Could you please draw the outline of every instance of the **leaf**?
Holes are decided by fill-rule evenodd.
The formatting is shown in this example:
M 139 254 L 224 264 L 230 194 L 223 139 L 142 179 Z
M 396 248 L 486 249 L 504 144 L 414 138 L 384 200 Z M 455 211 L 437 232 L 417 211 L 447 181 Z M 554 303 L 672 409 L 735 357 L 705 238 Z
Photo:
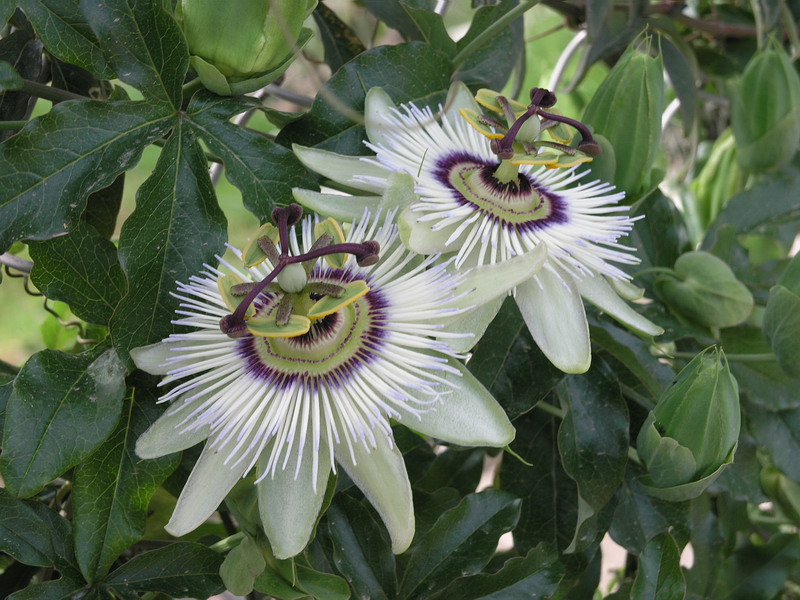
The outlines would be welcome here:
M 143 536 L 150 499 L 165 478 L 177 467 L 180 455 L 174 454 L 152 460 L 139 459 L 134 452 L 135 440 L 156 420 L 160 412 L 150 396 L 139 399 L 139 393 L 130 393 L 117 429 L 98 449 L 77 467 L 74 477 L 73 498 L 75 548 L 82 573 L 90 584 L 103 577 L 119 555 Z
M 502 30 L 493 38 L 470 55 L 462 65 L 458 65 L 457 78 L 472 88 L 483 87 L 499 90 L 503 88 L 514 68 L 520 60 L 524 49 L 523 30 L 523 19 L 519 17 Z M 476 11 L 468 31 L 457 43 L 457 50 L 461 51 L 495 21 L 517 6 L 516 0 L 502 0 L 492 6 L 483 6 Z
M 175 330 L 171 322 L 179 302 L 169 294 L 175 290 L 175 281 L 185 281 L 202 270 L 204 263 L 212 263 L 216 254 L 221 254 L 226 240 L 226 220 L 217 204 L 203 152 L 191 131 L 180 122 L 163 149 L 153 172 L 138 191 L 136 209 L 123 225 L 119 245 L 119 258 L 129 283 L 128 293 L 118 305 L 110 323 L 112 340 L 124 360 L 128 362 L 130 349 L 159 341 Z M 162 215 L 157 220 L 152 215 Z
M 33 37 L 33 33 L 28 29 L 20 29 L 0 39 L 0 60 L 8 63 L 21 78 L 37 81 L 42 77 L 42 43 Z M 30 95 L 24 92 L 10 92 L 0 93 L 0 120 L 23 120 L 29 117 L 34 104 Z M 0 131 L 0 142 L 14 135 L 15 131 Z
M 613 2 L 610 0 L 588 0 L 586 4 L 586 19 L 587 31 L 589 40 L 593 41 L 597 39 L 604 26 L 613 7 Z
M 333 74 L 345 63 L 362 53 L 366 50 L 355 32 L 345 23 L 326 4 L 318 3 L 313 12 L 314 21 L 317 25 L 324 50 L 325 61 Z
M 387 25 L 392 28 L 397 29 L 406 39 L 415 40 L 424 40 L 423 36 L 414 20 L 404 8 L 402 4 L 415 8 L 432 12 L 435 4 L 433 0 L 407 0 L 403 3 L 397 2 L 385 2 L 385 0 L 363 0 L 363 4 L 366 8 Z
M 341 68 L 325 85 L 307 114 L 283 129 L 276 140 L 286 147 L 295 142 L 339 153 L 354 155 L 370 153 L 362 141 L 366 138 L 365 128 L 357 121 L 363 112 L 366 92 L 373 87 L 382 87 L 396 103 L 414 102 L 419 106 L 437 106 L 445 100 L 453 68 L 448 56 L 419 41 L 392 46 L 380 46 L 364 52 Z
M 456 598 L 460 600 L 523 600 L 553 597 L 563 576 L 564 568 L 558 561 L 559 555 L 552 547 L 542 544 L 528 552 L 526 556 L 513 558 L 507 561 L 497 573 L 483 573 L 457 579 L 445 589 L 439 597 L 443 599 Z
M 800 409 L 773 411 L 768 411 L 755 406 L 749 406 L 747 412 L 751 432 L 757 441 L 771 456 L 776 466 L 794 481 L 800 481 L 800 463 L 797 459 L 800 454 Z
M 412 20 L 418 31 L 418 37 L 414 38 L 426 42 L 435 49 L 443 52 L 449 56 L 453 56 L 456 51 L 456 43 L 450 38 L 441 15 L 427 8 L 414 6 L 412 3 L 405 0 L 401 0 L 400 5 Z
M 52 556 L 52 545 L 50 539 L 50 532 L 46 525 L 26 503 L 13 497 L 7 490 L 0 488 L 0 551 L 10 555 L 16 560 L 26 565 L 43 566 L 51 566 L 54 562 Z
M 450 487 L 456 489 L 461 495 L 465 495 L 475 490 L 479 483 L 483 472 L 485 452 L 481 449 L 465 450 L 450 448 L 438 454 L 422 478 L 414 482 L 414 489 L 434 493 L 438 488 Z
M 684 134 L 689 135 L 694 124 L 697 114 L 698 96 L 695 81 L 695 74 L 693 66 L 683 52 L 667 36 L 661 36 L 659 40 L 660 48 L 666 71 L 676 95 L 679 101 Z
M 105 579 L 106 583 L 116 591 L 124 591 L 129 590 L 159 592 L 179 597 L 206 597 L 223 592 L 224 588 L 218 573 L 224 557 L 204 545 L 190 542 L 177 542 L 164 547 L 138 555 L 114 571 Z
M 34 355 L 24 366 L 15 380 L 14 389 L 6 413 L 3 454 L 0 458 L 0 466 L 8 491 L 19 497 L 30 496 L 43 488 L 47 483 L 84 459 L 108 437 L 118 421 L 124 393 L 124 367 L 113 350 L 93 351 L 72 355 L 50 350 L 44 350 Z
M 89 225 L 79 222 L 75 229 L 67 235 L 45 241 L 29 243 L 29 247 L 34 266 L 31 272 L 31 280 L 47 297 L 67 303 L 75 315 L 88 322 L 106 325 L 125 292 L 126 282 L 118 261 L 116 247 Z
M 394 598 L 396 593 L 396 571 L 395 560 L 385 527 L 377 522 L 373 513 L 353 498 L 340 494 L 335 498 L 324 518 L 326 523 L 325 529 L 332 548 L 333 562 L 337 569 L 350 583 L 355 598 L 375 600 Z
M 49 581 L 33 585 L 8 596 L 6 600 L 74 600 L 78 598 L 82 600 L 99 600 L 96 592 L 85 589 L 83 583 L 73 582 L 64 578 L 54 581 Z
M 0 92 L 5 92 L 9 90 L 18 90 L 22 88 L 24 83 L 22 78 L 16 71 L 12 65 L 5 61 L 0 61 Z
M 0 174 L 0 250 L 7 249 L 12 242 L 21 239 L 41 240 L 64 234 L 75 226 L 85 206 L 88 195 L 109 185 L 118 174 L 133 166 L 138 160 L 144 147 L 165 133 L 172 123 L 158 108 L 139 102 L 62 102 L 47 114 L 31 122 L 19 133 L 0 145 L 0 161 L 5 166 Z
M 315 599 L 322 600 L 348 600 L 351 594 L 350 589 L 346 581 L 339 576 L 328 573 L 320 572 L 308 567 L 299 564 L 296 566 L 297 572 L 297 587 L 310 595 Z
M 790 574 L 796 567 L 800 558 L 800 540 L 796 534 L 780 534 L 773 537 L 767 545 L 755 546 L 749 543 L 736 551 L 723 565 L 712 596 L 712 600 L 770 600 L 776 598 Z
M 188 69 L 188 51 L 182 32 L 170 14 L 166 13 L 161 2 L 138 2 L 127 0 L 81 0 L 81 9 L 108 60 L 112 63 L 119 79 L 140 90 L 145 98 L 154 103 L 167 103 L 176 109 L 181 107 L 183 81 Z
M 3 435 L 2 435 L 4 427 L 5 415 L 8 401 L 13 390 L 13 379 L 5 382 L 0 386 L 0 447 L 2 447 L 3 441 Z
M 37 34 L 43 41 L 49 52 L 65 62 L 80 66 L 102 79 L 113 79 L 115 75 L 114 69 L 108 62 L 97 39 L 86 21 L 79 4 L 74 0 L 22 0 L 17 3 L 23 10 Z
M 552 365 L 535 344 L 513 300 L 509 298 L 505 302 L 490 326 L 473 350 L 473 355 L 467 364 L 468 368 L 501 404 L 512 421 L 529 410 L 545 397 L 565 377 L 564 373 Z
M 614 540 L 633 554 L 642 555 L 648 542 L 664 531 L 671 533 L 681 548 L 687 543 L 689 536 L 689 502 L 669 502 L 652 497 L 646 494 L 638 483 L 638 478 L 642 473 L 641 469 L 629 464 L 626 475 L 626 482 L 617 493 L 618 502 L 609 533 Z
M 245 206 L 264 223 L 270 219 L 272 209 L 278 205 L 285 205 L 292 202 L 292 187 L 319 190 L 318 184 L 292 152 L 253 131 L 228 123 L 230 117 L 249 108 L 237 99 L 220 98 L 209 93 L 196 93 L 188 108 L 189 124 L 195 133 L 208 145 L 209 149 L 224 161 L 227 177 L 242 193 Z
M 444 513 L 422 539 L 416 540 L 400 585 L 400 597 L 419 599 L 426 598 L 451 582 L 455 576 L 477 574 L 488 562 L 495 551 L 499 537 L 514 527 L 518 521 L 521 501 L 509 493 L 490 489 L 480 493 L 468 495 L 455 507 Z
M 620 395 L 619 384 L 607 364 L 596 359 L 588 373 L 578 376 L 568 376 L 559 387 L 559 395 L 566 410 L 558 435 L 558 443 L 565 471 L 577 483 L 579 512 L 574 537 L 566 552 L 582 550 L 592 543 L 597 534 L 597 514 L 612 498 L 623 481 L 627 461 L 629 420 L 627 406 Z
M 786 374 L 794 378 L 800 377 L 800 296 L 781 285 L 777 285 L 771 288 L 769 298 L 764 315 L 763 330 L 777 358 L 777 363 Z
M 683 600 L 685 596 L 685 583 L 679 562 L 680 558 L 680 551 L 672 537 L 667 533 L 662 533 L 649 541 L 643 553 L 639 558 L 639 566 L 631 593 L 631 600 Z
M 636 203 L 632 208 L 631 218 L 644 217 L 636 220 L 630 239 L 630 244 L 643 251 L 636 254 L 642 261 L 640 266 L 634 268 L 634 272 L 640 269 L 655 266 L 665 266 L 671 268 L 688 244 L 688 233 L 682 216 L 672 201 L 658 190 Z
M 93 227 L 103 236 L 108 239 L 112 237 L 116 229 L 116 223 L 123 196 L 125 177 L 124 172 L 116 178 L 111 185 L 91 194 L 87 199 L 87 205 L 82 217 L 85 222 Z

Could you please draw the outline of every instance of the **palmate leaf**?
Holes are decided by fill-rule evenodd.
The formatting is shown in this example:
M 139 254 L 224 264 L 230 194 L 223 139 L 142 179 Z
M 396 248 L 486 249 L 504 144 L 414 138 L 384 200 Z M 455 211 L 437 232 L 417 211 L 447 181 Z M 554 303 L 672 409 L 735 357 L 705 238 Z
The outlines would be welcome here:
M 37 353 L 25 365 L 15 380 L 14 387 L 6 412 L 3 453 L 0 459 L 0 467 L 7 489 L 16 496 L 27 497 L 41 490 L 47 483 L 84 459 L 108 437 L 118 421 L 124 393 L 124 368 L 115 351 L 101 348 L 75 355 L 48 350 Z
M 172 323 L 179 301 L 170 295 L 176 288 L 176 281 L 188 281 L 189 277 L 199 273 L 206 263 L 213 263 L 215 255 L 222 253 L 226 239 L 226 220 L 218 205 L 208 173 L 206 158 L 192 132 L 180 120 L 162 151 L 155 169 L 137 193 L 137 207 L 122 228 L 119 245 L 120 262 L 128 280 L 128 292 L 118 305 L 110 323 L 111 337 L 122 358 L 127 361 L 130 349 L 159 341 L 174 330 Z
M 148 506 L 151 497 L 163 480 L 177 467 L 180 457 L 175 454 L 152 460 L 142 460 L 135 455 L 134 448 L 136 440 L 155 420 L 161 412 L 155 405 L 155 399 L 150 395 L 131 391 L 124 406 L 118 427 L 106 441 L 76 469 L 74 477 L 73 498 L 75 548 L 78 563 L 86 580 L 91 583 L 104 576 L 113 562 L 124 550 L 141 538 L 144 532 Z
M 679 563 L 680 557 L 680 551 L 670 533 L 661 533 L 648 543 L 639 559 L 639 567 L 631 592 L 631 600 L 683 600 L 685 596 L 685 580 Z
M 90 193 L 108 186 L 122 172 L 130 168 L 138 161 L 144 147 L 164 134 L 175 120 L 161 108 L 138 102 L 62 102 L 44 116 L 31 122 L 19 133 L 0 145 L 0 163 L 4 164 L 0 177 L 0 250 L 6 250 L 12 242 L 22 239 L 41 240 L 64 234 L 76 226 Z

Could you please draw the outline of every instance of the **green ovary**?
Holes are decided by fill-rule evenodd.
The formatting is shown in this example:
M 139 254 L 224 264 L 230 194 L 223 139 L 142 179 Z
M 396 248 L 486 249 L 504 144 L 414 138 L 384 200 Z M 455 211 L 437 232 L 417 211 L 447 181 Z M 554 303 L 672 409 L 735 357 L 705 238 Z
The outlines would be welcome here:
M 534 190 L 524 174 L 515 181 L 503 183 L 493 178 L 491 167 L 469 163 L 453 165 L 448 174 L 448 182 L 467 201 L 486 213 L 511 224 L 521 224 L 535 220 L 545 219 L 551 214 L 552 210 L 549 200 Z M 495 183 L 487 184 L 487 179 Z

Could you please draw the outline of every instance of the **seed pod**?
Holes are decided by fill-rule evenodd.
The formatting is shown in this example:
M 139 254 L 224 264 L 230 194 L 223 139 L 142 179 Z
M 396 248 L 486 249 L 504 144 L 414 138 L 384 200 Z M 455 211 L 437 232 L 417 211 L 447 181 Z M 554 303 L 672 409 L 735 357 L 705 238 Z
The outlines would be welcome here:
M 731 116 L 732 126 L 738 149 L 737 158 L 742 167 L 751 170 L 773 170 L 786 165 L 794 155 L 800 141 L 800 78 L 787 54 L 778 43 L 772 43 L 770 48 L 753 56 L 741 77 L 729 85 L 728 91 L 732 110 Z
M 705 480 L 707 486 L 725 464 L 730 462 L 737 443 L 740 429 L 740 408 L 737 382 L 731 373 L 723 351 L 714 347 L 707 349 L 694 358 L 679 374 L 674 383 L 663 395 L 641 429 L 637 439 L 637 452 L 647 467 L 649 478 L 656 488 L 673 488 Z M 705 486 L 699 485 L 684 490 L 698 495 Z
M 692 251 L 681 255 L 675 263 L 673 274 L 658 278 L 655 283 L 655 291 L 674 312 L 692 322 L 711 328 L 720 328 L 734 326 L 744 321 L 752 311 L 754 303 L 752 294 L 736 277 L 728 265 L 722 260 L 708 252 Z
M 583 121 L 592 126 L 594 132 L 607 138 L 614 150 L 616 161 L 613 182 L 618 189 L 625 191 L 629 198 L 641 192 L 650 185 L 652 169 L 660 146 L 661 130 L 661 117 L 664 101 L 663 67 L 661 58 L 655 58 L 631 46 L 608 74 L 585 109 Z
M 704 231 L 711 224 L 729 199 L 743 190 L 747 178 L 747 174 L 740 165 L 737 159 L 737 147 L 731 130 L 727 129 L 714 143 L 707 161 L 696 179 L 691 185 L 695 198 L 696 211 L 701 225 Z

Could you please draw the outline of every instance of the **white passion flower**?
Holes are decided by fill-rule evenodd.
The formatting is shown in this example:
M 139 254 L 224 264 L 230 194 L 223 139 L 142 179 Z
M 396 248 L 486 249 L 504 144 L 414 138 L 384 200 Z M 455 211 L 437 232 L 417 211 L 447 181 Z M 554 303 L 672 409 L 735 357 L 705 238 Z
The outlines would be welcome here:
M 483 106 L 505 115 L 506 123 L 481 115 L 481 108 L 463 83 L 453 85 L 440 118 L 427 108 L 421 109 L 412 104 L 396 107 L 386 93 L 376 87 L 367 94 L 365 117 L 369 148 L 377 154 L 372 157 L 350 157 L 296 145 L 294 151 L 304 164 L 332 181 L 380 195 L 347 197 L 294 189 L 295 200 L 319 212 L 345 218 L 365 207 L 400 207 L 399 225 L 403 242 L 414 252 L 455 257 L 455 269 L 502 263 L 536 249 L 546 249 L 545 267 L 515 289 L 514 298 L 535 341 L 553 364 L 567 373 L 585 373 L 591 362 L 589 331 L 582 297 L 643 336 L 659 335 L 663 330 L 640 315 L 624 301 L 639 298 L 642 292 L 629 283 L 630 277 L 613 263 L 636 264 L 639 260 L 620 241 L 631 229 L 634 221 L 626 213 L 629 207 L 618 205 L 625 195 L 599 180 L 586 180 L 589 172 L 578 167 L 600 151 L 586 126 L 548 110 L 555 102 L 555 94 L 535 87 L 528 107 L 482 89 L 477 98 Z M 483 333 L 504 300 L 499 298 L 461 320 L 459 330 Z M 562 134 L 567 126 L 578 129 L 582 139 L 575 149 Z M 453 347 L 466 352 L 478 336 L 454 342 Z M 544 131 L 554 132 L 552 142 L 540 139 Z
M 302 208 L 296 205 L 274 211 L 275 226 L 268 223 L 239 255 L 242 266 L 221 262 L 225 272 L 213 267 L 181 284 L 174 295 L 181 301 L 177 323 L 187 330 L 131 353 L 138 368 L 165 377 L 160 384 L 168 389 L 160 401 L 171 403 L 163 415 L 137 440 L 136 451 L 141 458 L 159 457 L 205 441 L 205 446 L 184 487 L 166 530 L 178 537 L 198 527 L 213 513 L 237 481 L 254 469 L 261 521 L 277 558 L 287 558 L 301 552 L 308 542 L 323 501 L 329 475 L 339 464 L 371 502 L 388 528 L 395 553 L 406 550 L 415 532 L 411 490 L 403 459 L 393 441 L 390 418 L 428 436 L 463 445 L 506 447 L 515 432 L 499 404 L 459 361 L 441 324 L 489 298 L 476 290 L 474 275 L 453 275 L 446 263 L 410 253 L 400 242 L 391 214 L 382 220 L 365 217 L 344 233 L 337 221 L 301 218 Z M 517 272 L 493 270 L 501 279 L 510 281 L 526 279 L 539 265 L 517 266 Z

